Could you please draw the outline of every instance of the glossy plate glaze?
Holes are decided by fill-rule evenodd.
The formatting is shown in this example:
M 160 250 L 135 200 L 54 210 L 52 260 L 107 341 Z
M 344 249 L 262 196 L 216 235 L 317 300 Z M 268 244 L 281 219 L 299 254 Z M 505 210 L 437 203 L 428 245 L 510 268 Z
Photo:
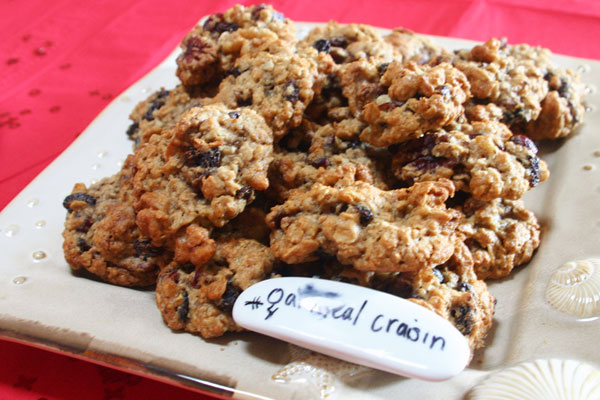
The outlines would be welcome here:
M 546 291 L 556 270 L 567 262 L 600 257 L 600 161 L 600 98 L 596 89 L 600 84 L 600 62 L 556 56 L 557 63 L 580 71 L 589 88 L 587 122 L 575 136 L 563 142 L 541 146 L 541 155 L 548 163 L 552 174 L 549 180 L 526 195 L 526 204 L 538 217 L 543 227 L 541 247 L 529 265 L 517 269 L 509 278 L 490 283 L 490 290 L 498 300 L 494 327 L 487 340 L 487 347 L 478 352 L 468 368 L 450 381 L 427 383 L 361 367 L 304 351 L 280 341 L 253 333 L 233 334 L 210 342 L 189 334 L 175 334 L 164 324 L 155 305 L 153 292 L 117 287 L 72 275 L 63 258 L 61 233 L 66 212 L 60 204 L 75 182 L 91 183 L 116 172 L 132 147 L 124 134 L 129 124 L 128 115 L 136 103 L 162 87 L 175 87 L 175 52 L 154 70 L 115 99 L 70 147 L 11 202 L 0 215 L 0 248 L 4 257 L 0 267 L 0 334 L 5 337 L 191 388 L 238 398 L 308 399 L 331 398 L 345 399 L 434 398 L 459 399 L 492 374 L 523 363 L 543 359 L 574 360 L 598 368 L 600 349 L 595 339 L 600 326 L 598 315 L 580 317 L 557 310 L 546 300 Z M 473 42 L 444 38 L 431 38 L 447 48 L 471 47 Z M 298 31 L 301 36 L 316 25 L 298 23 Z

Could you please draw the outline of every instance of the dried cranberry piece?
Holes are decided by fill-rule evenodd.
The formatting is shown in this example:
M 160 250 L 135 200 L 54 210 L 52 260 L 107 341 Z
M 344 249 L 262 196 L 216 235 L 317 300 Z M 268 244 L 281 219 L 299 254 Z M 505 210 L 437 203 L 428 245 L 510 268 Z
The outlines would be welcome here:
M 161 247 L 153 246 L 150 238 L 141 238 L 134 241 L 133 248 L 138 256 L 146 258 L 160 256 L 165 250 Z
M 67 196 L 66 196 L 63 202 L 63 206 L 70 212 L 73 211 L 70 207 L 73 202 L 76 201 L 82 201 L 88 204 L 89 205 L 94 206 L 96 203 L 96 198 L 88 194 L 84 193 L 73 193 Z
M 126 132 L 127 136 L 130 138 L 134 135 L 136 134 L 139 129 L 139 123 L 137 122 L 133 122 L 128 128 Z
M 561 85 L 557 90 L 559 94 L 560 97 L 567 98 L 568 96 L 568 92 L 570 88 L 570 86 L 568 82 L 564 79 L 562 78 L 560 79 Z
M 517 109 L 513 111 L 508 111 L 508 110 L 504 112 L 501 122 L 502 122 L 508 125 L 511 125 L 516 122 L 524 121 L 525 117 L 523 109 Z
M 359 214 L 359 220 L 361 224 L 361 225 L 365 226 L 369 224 L 373 219 L 374 216 L 373 213 L 368 207 L 360 205 L 354 205 L 354 206 L 357 210 Z
M 91 247 L 84 239 L 80 238 L 79 237 L 77 244 L 78 248 L 81 252 L 85 252 L 91 249 Z
M 533 154 L 537 154 L 538 150 L 537 146 L 535 144 L 531 139 L 526 136 L 522 135 L 513 135 L 509 140 L 514 143 L 518 145 L 526 148 L 530 150 Z
M 315 168 L 327 168 L 329 164 L 328 159 L 325 157 L 320 157 L 313 161 L 309 161 L 309 164 Z
M 450 315 L 454 322 L 457 329 L 464 335 L 468 335 L 472 331 L 473 323 L 473 313 L 471 308 L 467 305 L 460 305 L 455 307 L 450 311 Z
M 94 219 L 90 216 L 87 216 L 83 222 L 83 223 L 79 225 L 76 229 L 79 232 L 83 233 L 87 233 L 93 224 L 94 223 Z
M 411 164 L 416 168 L 422 171 L 430 171 L 445 165 L 449 165 L 451 163 L 447 159 L 430 155 L 425 155 L 415 159 Z
M 386 62 L 388 63 L 383 63 L 378 65 L 377 68 L 378 72 L 380 75 L 384 74 L 387 70 L 389 66 L 392 63 Z
M 331 45 L 337 47 L 345 48 L 348 44 L 348 40 L 343 36 L 338 36 L 333 38 L 332 38 L 329 40 Z
M 299 99 L 299 90 L 295 85 L 293 81 L 291 81 L 286 84 L 285 90 L 284 88 L 285 94 L 285 98 L 289 101 L 293 103 L 296 103 Z
M 319 39 L 314 42 L 312 46 L 319 52 L 322 52 L 329 53 L 329 52 L 331 48 L 331 44 L 329 40 L 325 39 Z
M 216 306 L 223 311 L 231 311 L 235 302 L 239 295 L 242 291 L 238 287 L 234 286 L 231 280 L 227 284 L 226 289 L 220 301 Z
M 254 192 L 250 187 L 245 186 L 240 189 L 236 191 L 235 196 L 236 199 L 240 199 L 249 200 L 252 196 Z
M 194 272 L 195 270 L 195 265 L 190 262 L 184 264 L 179 267 L 181 270 L 187 274 L 190 274 Z
M 210 47 L 202 38 L 194 36 L 189 38 L 186 43 L 186 49 L 182 56 L 185 62 L 191 62 L 199 58 L 199 56 L 205 53 L 206 49 Z
M 260 12 L 267 7 L 265 4 L 262 4 L 255 6 L 252 11 L 251 16 L 252 20 L 257 21 L 260 16 Z
M 319 248 L 312 254 L 320 260 L 325 261 L 331 261 L 335 259 L 335 256 L 331 254 L 326 252 L 324 249 L 320 248 Z
M 190 147 L 184 154 L 185 164 L 191 167 L 216 168 L 220 166 L 221 162 L 221 152 L 218 148 L 214 148 L 206 152 L 202 152 L 192 147 Z
M 251 106 L 253 103 L 252 97 L 250 97 L 246 99 L 237 99 L 237 106 L 240 107 L 244 107 Z
M 162 89 L 157 95 L 150 103 L 149 107 L 143 117 L 143 119 L 150 121 L 154 120 L 153 112 L 156 110 L 161 108 L 166 102 L 166 98 L 170 91 Z
M 232 32 L 240 28 L 238 25 L 234 23 L 225 22 L 223 18 L 223 13 L 218 13 L 209 17 L 204 24 L 203 27 L 204 30 L 212 33 L 216 33 L 219 35 L 225 32 Z
M 393 101 L 389 102 L 383 103 L 378 106 L 379 110 L 386 112 L 388 112 L 392 110 L 397 107 L 401 106 L 405 104 L 405 101 Z
M 343 212 L 346 212 L 349 206 L 347 203 L 342 203 L 337 205 L 335 210 L 337 215 Z
M 189 297 L 188 292 L 184 290 L 182 293 L 183 297 L 183 301 L 179 306 L 177 310 L 177 314 L 179 319 L 184 323 L 188 321 L 189 307 Z

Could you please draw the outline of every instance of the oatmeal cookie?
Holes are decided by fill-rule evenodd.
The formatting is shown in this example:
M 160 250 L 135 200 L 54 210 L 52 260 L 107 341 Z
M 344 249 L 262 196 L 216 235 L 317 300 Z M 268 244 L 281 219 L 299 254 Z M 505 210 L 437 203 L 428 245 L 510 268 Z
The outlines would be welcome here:
M 322 258 L 316 262 L 298 265 L 283 265 L 278 272 L 284 276 L 306 276 L 339 281 L 362 286 L 381 291 L 412 301 L 436 313 L 451 322 L 466 338 L 472 351 L 483 346 L 485 338 L 491 327 L 495 304 L 495 299 L 489 292 L 485 283 L 475 275 L 473 259 L 464 243 L 457 243 L 452 257 L 444 263 L 433 268 L 426 268 L 418 271 L 389 273 L 357 270 L 329 258 Z
M 223 13 L 218 13 L 210 16 L 202 23 L 196 26 L 184 39 L 181 45 L 182 51 L 177 60 L 177 75 L 185 86 L 205 84 L 215 79 L 219 80 L 225 75 L 238 73 L 235 63 L 238 58 L 246 54 L 263 51 L 291 53 L 296 41 L 294 24 L 270 6 L 264 4 L 250 7 L 237 5 Z
M 253 201 L 256 192 L 268 188 L 267 170 L 272 157 L 272 134 L 262 118 L 250 109 L 229 109 L 219 104 L 190 109 L 173 128 L 160 135 L 154 135 L 134 153 L 135 174 L 133 180 L 137 223 L 141 231 L 157 245 L 168 243 L 176 233 L 192 223 L 207 228 L 222 226 L 242 212 L 247 204 Z
M 401 276 L 396 278 L 395 287 L 402 287 L 402 282 L 413 290 L 408 299 L 435 312 L 452 323 L 467 339 L 472 352 L 484 345 L 484 340 L 492 325 L 495 305 L 495 299 L 489 292 L 484 281 L 477 278 L 473 268 L 473 263 L 469 251 L 462 245 L 457 245 L 456 252 L 449 261 L 433 269 L 421 269 L 413 276 L 408 278 Z
M 163 88 L 151 94 L 148 98 L 136 105 L 130 116 L 132 122 L 127 131 L 127 135 L 134 143 L 134 148 L 147 141 L 151 135 L 162 133 L 161 131 L 174 125 L 183 114 L 192 107 L 199 106 L 208 101 L 204 96 L 210 95 L 180 85 L 170 91 Z
M 240 107 L 247 107 L 255 111 L 264 118 L 273 131 L 275 141 L 281 139 L 290 129 L 298 126 L 302 123 L 304 111 L 313 98 L 313 85 L 316 75 L 316 66 L 309 60 L 297 55 L 279 54 L 271 54 L 263 52 L 246 55 L 238 59 L 235 64 L 240 73 L 235 76 L 231 75 L 222 81 L 214 101 L 223 103 L 231 108 Z
M 315 182 L 328 186 L 347 186 L 359 181 L 370 183 L 381 189 L 388 189 L 388 180 L 385 168 L 387 154 L 382 154 L 378 151 L 361 142 L 356 138 L 358 131 L 345 124 L 329 124 L 321 127 L 313 127 L 317 130 L 306 135 L 304 145 L 309 148 L 305 151 L 288 151 L 281 149 L 275 153 L 274 160 L 269 169 L 270 188 L 269 193 L 275 200 L 282 202 L 292 195 L 293 190 L 307 191 Z
M 68 211 L 65 224 L 63 248 L 66 260 L 74 271 L 85 270 L 107 282 L 123 286 L 146 286 L 154 284 L 160 268 L 169 263 L 171 255 L 163 247 L 153 246 L 149 238 L 141 236 L 135 222 L 135 213 L 133 207 L 122 199 L 120 181 L 128 178 L 120 173 L 87 187 L 80 183 L 75 185 L 71 194 L 66 197 L 63 204 Z
M 506 276 L 517 266 L 525 263 L 530 260 L 534 252 L 540 243 L 540 227 L 534 214 L 526 209 L 521 201 L 517 200 L 496 199 L 488 202 L 469 198 L 459 209 L 465 214 L 466 220 L 459 226 L 459 232 L 465 237 L 465 243 L 473 255 L 474 269 L 479 279 L 498 278 Z
M 343 264 L 352 265 L 358 270 L 373 271 L 407 271 L 430 267 L 445 262 L 454 252 L 454 238 L 459 216 L 458 211 L 446 209 L 444 202 L 453 194 L 454 188 L 450 181 L 418 183 L 408 189 L 384 191 L 364 182 L 357 182 L 350 186 L 338 188 L 315 183 L 306 193 L 295 193 L 284 204 L 273 207 L 267 218 L 267 223 L 273 231 L 271 238 L 271 248 L 278 259 L 291 264 L 317 260 L 322 253 L 334 256 Z
M 404 63 L 411 61 L 420 64 L 425 64 L 435 57 L 444 53 L 444 49 L 438 46 L 428 39 L 408 29 L 400 27 L 392 30 L 388 35 L 384 36 L 384 40 L 392 45 L 395 51 L 395 61 L 400 61 Z
M 269 277 L 275 265 L 275 260 L 269 248 L 253 240 L 247 239 L 218 239 L 216 246 L 216 252 L 212 258 L 203 265 L 195 267 L 190 264 L 182 264 L 172 263 L 159 274 L 156 289 L 156 302 L 166 324 L 172 329 L 198 333 L 205 338 L 219 337 L 228 331 L 238 331 L 242 329 L 236 325 L 231 316 L 233 305 L 239 294 L 251 285 Z
M 580 80 L 578 74 L 571 70 L 562 70 L 549 65 L 545 78 L 548 81 L 549 91 L 541 103 L 541 112 L 537 119 L 528 123 L 525 128 L 526 134 L 534 140 L 545 139 L 556 139 L 566 137 L 572 134 L 582 122 L 585 111 L 584 103 L 585 91 L 585 87 Z
M 357 24 L 340 24 L 334 21 L 330 21 L 327 25 L 317 27 L 311 30 L 304 40 L 298 42 L 298 48 L 312 47 L 321 53 L 328 54 L 336 64 L 342 64 L 352 62 L 361 59 L 373 59 L 379 63 L 390 62 L 401 56 L 390 42 L 384 40 L 377 30 L 369 26 Z
M 429 132 L 420 138 L 402 143 L 394 148 L 395 155 L 392 164 L 392 168 L 399 179 L 408 183 L 431 180 L 442 178 L 451 179 L 459 190 L 471 193 L 473 197 L 482 200 L 491 200 L 499 197 L 514 200 L 521 198 L 529 189 L 546 180 L 550 176 L 545 162 L 537 157 L 537 147 L 530 139 L 522 135 L 512 135 L 509 129 L 503 123 L 487 121 L 468 124 L 456 124 L 452 130 L 438 130 Z
M 548 92 L 548 84 L 544 78 L 546 70 L 542 67 L 545 56 L 534 48 L 520 46 L 516 47 L 507 45 L 506 40 L 493 38 L 482 44 L 478 45 L 469 50 L 460 50 L 434 59 L 433 64 L 442 60 L 451 62 L 453 66 L 463 72 L 469 81 L 474 102 L 483 103 L 490 102 L 503 109 L 503 116 L 502 121 L 509 125 L 527 123 L 534 120 L 539 116 L 541 109 L 540 104 Z
M 373 145 L 383 147 L 420 137 L 426 131 L 440 128 L 449 124 L 461 116 L 464 110 L 462 105 L 467 99 L 470 94 L 469 85 L 464 74 L 449 64 L 443 63 L 431 68 L 411 63 L 405 65 L 398 63 L 392 63 L 387 68 L 380 81 L 380 85 L 385 91 L 374 100 L 365 105 L 360 116 L 370 125 L 360 134 L 360 139 Z

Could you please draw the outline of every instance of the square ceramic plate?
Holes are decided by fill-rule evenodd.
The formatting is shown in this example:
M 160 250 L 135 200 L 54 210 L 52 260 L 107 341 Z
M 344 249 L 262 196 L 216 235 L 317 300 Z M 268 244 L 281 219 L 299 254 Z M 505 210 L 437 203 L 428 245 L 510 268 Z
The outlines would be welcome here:
M 210 342 L 190 334 L 174 333 L 162 322 L 152 291 L 134 290 L 105 284 L 73 275 L 63 258 L 61 233 L 66 212 L 61 203 L 75 182 L 91 183 L 117 171 L 132 146 L 124 134 L 129 124 L 128 115 L 136 103 L 161 87 L 173 88 L 176 84 L 176 51 L 150 73 L 119 96 L 97 117 L 77 140 L 6 207 L 0 215 L 0 247 L 3 256 L 0 265 L 0 336 L 12 339 L 188 387 L 237 398 L 310 399 L 314 398 L 367 399 L 412 398 L 461 398 L 475 385 L 493 373 L 524 362 L 542 359 L 572 359 L 598 367 L 600 352 L 596 339 L 600 326 L 598 315 L 600 288 L 597 283 L 599 268 L 595 272 L 596 285 L 590 295 L 595 305 L 595 316 L 584 318 L 557 311 L 546 299 L 545 292 L 553 273 L 565 262 L 600 257 L 600 135 L 595 131 L 600 124 L 600 100 L 595 88 L 600 84 L 600 62 L 556 56 L 558 65 L 579 70 L 589 89 L 588 110 L 584 127 L 570 139 L 541 147 L 541 153 L 551 171 L 550 179 L 528 193 L 525 200 L 528 207 L 536 213 L 543 227 L 542 244 L 531 262 L 515 271 L 509 278 L 491 283 L 490 290 L 498 300 L 494 327 L 487 340 L 487 347 L 477 353 L 469 368 L 453 379 L 437 383 L 426 383 L 354 366 L 302 351 L 285 343 L 253 333 L 233 334 Z M 433 37 L 434 41 L 448 48 L 472 47 L 473 42 Z M 298 31 L 301 36 L 316 24 L 298 23 Z

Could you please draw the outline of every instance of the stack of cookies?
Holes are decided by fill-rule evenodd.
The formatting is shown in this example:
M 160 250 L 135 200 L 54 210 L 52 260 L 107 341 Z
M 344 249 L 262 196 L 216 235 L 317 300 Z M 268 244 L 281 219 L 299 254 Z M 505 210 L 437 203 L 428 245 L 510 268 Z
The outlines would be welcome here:
M 493 39 L 465 50 L 449 51 L 403 28 L 384 34 L 368 26 L 331 23 L 313 29 L 303 40 L 297 40 L 293 23 L 267 5 L 248 7 L 239 6 L 207 18 L 184 38 L 176 65 L 180 86 L 157 91 L 134 108 L 127 133 L 135 148 L 118 173 L 88 187 L 79 182 L 63 202 L 67 212 L 64 235 L 64 255 L 73 270 L 84 270 L 109 283 L 126 286 L 156 286 L 156 301 L 165 321 L 172 329 L 193 332 L 209 338 L 240 330 L 231 317 L 232 306 L 240 292 L 261 280 L 283 276 L 305 276 L 342 281 L 381 290 L 413 301 L 449 320 L 464 334 L 473 350 L 482 346 L 492 323 L 495 301 L 484 280 L 506 277 L 517 266 L 529 261 L 540 242 L 540 227 L 533 213 L 526 209 L 520 197 L 550 176 L 545 162 L 538 158 L 534 141 L 569 137 L 583 120 L 583 87 L 576 73 L 552 65 L 548 50 Z

